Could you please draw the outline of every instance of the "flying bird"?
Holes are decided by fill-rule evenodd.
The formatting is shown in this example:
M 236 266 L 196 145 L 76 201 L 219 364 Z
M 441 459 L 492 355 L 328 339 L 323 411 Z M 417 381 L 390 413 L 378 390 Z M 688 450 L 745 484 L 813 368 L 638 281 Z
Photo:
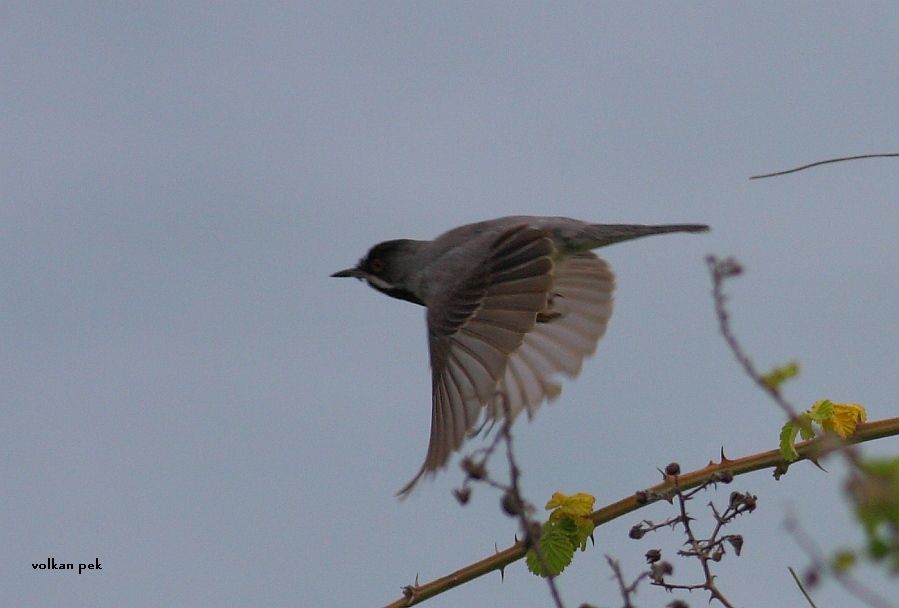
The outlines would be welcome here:
M 466 437 L 484 421 L 497 421 L 508 415 L 514 419 L 523 409 L 531 416 L 544 400 L 552 400 L 560 394 L 559 376 L 576 377 L 585 358 L 593 354 L 612 314 L 614 275 L 608 264 L 590 250 L 631 239 L 670 232 L 704 232 L 710 228 L 702 224 L 642 225 L 593 224 L 565 217 L 511 216 L 456 227 L 431 241 L 400 239 L 377 243 L 354 267 L 334 273 L 332 277 L 352 277 L 364 280 L 378 291 L 425 307 L 432 375 L 432 415 L 429 446 L 425 460 L 416 476 L 398 494 L 406 495 L 423 475 L 432 474 L 445 466 L 452 453 L 460 449 Z

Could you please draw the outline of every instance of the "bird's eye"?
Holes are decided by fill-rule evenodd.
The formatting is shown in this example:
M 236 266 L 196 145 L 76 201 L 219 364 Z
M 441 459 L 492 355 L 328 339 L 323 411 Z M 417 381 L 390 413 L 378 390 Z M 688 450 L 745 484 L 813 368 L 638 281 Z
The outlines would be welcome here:
M 369 267 L 372 273 L 379 273 L 383 271 L 385 265 L 383 260 L 379 258 L 375 258 L 369 262 Z

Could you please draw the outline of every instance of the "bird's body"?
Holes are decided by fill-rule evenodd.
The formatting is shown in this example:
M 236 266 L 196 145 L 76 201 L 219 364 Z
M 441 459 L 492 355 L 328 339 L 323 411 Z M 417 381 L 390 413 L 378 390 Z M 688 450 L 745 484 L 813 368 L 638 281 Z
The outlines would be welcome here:
M 562 217 L 512 216 L 460 226 L 430 241 L 394 240 L 375 245 L 356 267 L 332 275 L 365 279 L 372 287 L 388 295 L 426 306 L 432 376 L 432 419 L 429 449 L 420 472 L 400 493 L 407 493 L 421 476 L 444 467 L 452 452 L 460 448 L 467 434 L 477 427 L 482 414 L 495 421 L 505 416 L 515 417 L 524 408 L 531 415 L 543 401 L 559 395 L 558 375 L 576 376 L 585 357 L 593 353 L 611 315 L 614 276 L 607 264 L 592 253 L 592 249 L 638 237 L 669 232 L 696 232 L 708 230 L 708 226 L 691 224 L 654 226 L 593 224 Z

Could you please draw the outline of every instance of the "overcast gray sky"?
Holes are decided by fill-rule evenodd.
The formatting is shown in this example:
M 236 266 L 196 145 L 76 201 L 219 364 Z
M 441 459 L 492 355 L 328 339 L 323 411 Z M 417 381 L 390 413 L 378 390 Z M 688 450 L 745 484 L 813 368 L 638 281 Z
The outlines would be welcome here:
M 423 310 L 328 274 L 352 264 L 374 243 L 396 237 L 429 238 L 461 223 L 511 214 L 563 215 L 606 223 L 705 222 L 711 234 L 665 236 L 619 245 L 601 252 L 618 274 L 616 311 L 601 347 L 556 403 L 514 427 L 526 495 L 540 505 L 556 490 L 590 492 L 605 504 L 658 481 L 655 468 L 674 460 L 693 470 L 725 450 L 733 458 L 776 446 L 781 414 L 740 372 L 716 330 L 704 255 L 739 256 L 747 273 L 729 286 L 734 326 L 761 369 L 796 358 L 804 370 L 786 393 L 801 408 L 821 398 L 864 403 L 873 419 L 897 415 L 899 164 L 891 159 L 833 165 L 782 178 L 750 182 L 747 176 L 838 155 L 899 150 L 899 20 L 895 3 L 304 3 L 294 4 L 6 2 L 0 14 L 2 102 L 0 161 L 0 380 L 3 388 L 0 604 L 7 606 L 378 606 L 399 597 L 402 585 L 443 575 L 510 543 L 517 526 L 499 512 L 497 494 L 480 488 L 464 509 L 449 494 L 463 478 L 455 464 L 403 503 L 393 497 L 424 459 L 431 412 Z M 803 463 L 777 484 L 766 471 L 741 478 L 731 487 L 759 495 L 759 510 L 733 527 L 747 538 L 743 554 L 718 566 L 721 588 L 738 606 L 804 605 L 786 570 L 807 561 L 781 525 L 788 509 L 797 512 L 827 549 L 860 541 L 841 496 L 842 468 L 830 461 L 827 474 Z M 658 505 L 598 530 L 595 543 L 558 581 L 567 604 L 619 605 L 603 554 L 621 558 L 626 574 L 636 575 L 648 548 L 676 549 L 680 537 L 666 533 L 635 543 L 626 532 L 640 518 L 663 519 L 671 511 Z M 428 606 L 548 606 L 546 585 L 518 564 L 431 600 Z M 84 574 L 34 571 L 30 564 L 53 557 L 62 562 L 102 561 L 103 570 Z M 832 581 L 816 592 L 822 607 L 853 603 Z M 643 587 L 640 606 L 663 606 L 672 597 Z M 899 596 L 899 586 L 877 575 L 864 577 L 884 595 Z M 699 580 L 697 564 L 676 563 L 680 582 Z M 884 440 L 869 453 L 896 453 L 897 441 Z

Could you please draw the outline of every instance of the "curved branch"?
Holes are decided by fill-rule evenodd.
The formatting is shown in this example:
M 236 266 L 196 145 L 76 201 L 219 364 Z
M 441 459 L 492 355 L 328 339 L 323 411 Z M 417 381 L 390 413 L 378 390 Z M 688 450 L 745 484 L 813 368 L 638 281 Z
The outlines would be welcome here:
M 801 171 L 810 168 L 826 164 L 847 161 L 872 158 L 878 158 L 899 157 L 899 153 L 877 153 L 873 154 L 868 154 L 837 158 L 819 161 L 790 169 L 771 173 L 751 176 L 749 180 L 766 178 L 784 175 Z

